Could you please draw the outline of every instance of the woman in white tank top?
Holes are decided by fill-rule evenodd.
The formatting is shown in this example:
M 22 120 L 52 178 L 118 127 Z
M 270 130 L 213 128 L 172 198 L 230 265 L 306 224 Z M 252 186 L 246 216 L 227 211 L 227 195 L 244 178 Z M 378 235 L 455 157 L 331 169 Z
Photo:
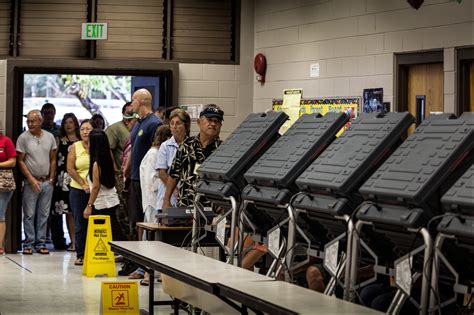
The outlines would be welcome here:
M 89 140 L 90 164 L 89 173 L 87 177 L 90 187 L 90 194 L 87 206 L 84 210 L 83 215 L 86 219 L 91 215 L 106 215 L 110 216 L 112 229 L 112 236 L 113 240 L 126 240 L 117 220 L 115 213 L 120 202 L 115 187 L 115 177 L 112 157 L 107 136 L 103 130 L 99 129 L 94 129 L 89 135 Z

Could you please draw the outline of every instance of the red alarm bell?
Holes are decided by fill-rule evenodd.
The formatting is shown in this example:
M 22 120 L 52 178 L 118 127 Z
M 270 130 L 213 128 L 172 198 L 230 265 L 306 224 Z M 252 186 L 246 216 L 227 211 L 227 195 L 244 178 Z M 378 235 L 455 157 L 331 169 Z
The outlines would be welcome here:
M 254 68 L 257 74 L 258 74 L 256 78 L 258 82 L 259 81 L 262 85 L 265 81 L 266 65 L 266 59 L 264 55 L 260 53 L 259 53 L 255 56 L 254 63 Z

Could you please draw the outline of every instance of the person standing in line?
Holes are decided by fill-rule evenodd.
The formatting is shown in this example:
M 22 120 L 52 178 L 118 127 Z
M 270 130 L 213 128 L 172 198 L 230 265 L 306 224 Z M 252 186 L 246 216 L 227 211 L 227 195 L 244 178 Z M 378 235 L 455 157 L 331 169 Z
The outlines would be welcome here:
M 14 168 L 16 164 L 16 158 L 17 154 L 15 150 L 15 147 L 11 139 L 2 133 L 0 131 L 0 169 L 4 170 Z M 0 255 L 3 255 L 5 253 L 4 244 L 4 240 L 6 228 L 5 220 L 6 218 L 6 209 L 11 198 L 13 194 L 13 191 L 5 191 L 0 193 Z
M 145 89 L 138 89 L 132 96 L 132 109 L 139 117 L 131 132 L 131 157 L 128 164 L 131 169 L 131 178 L 130 197 L 128 201 L 129 215 L 131 230 L 137 233 L 138 240 L 141 240 L 142 233 L 141 229 L 136 229 L 136 222 L 143 222 L 144 216 L 142 205 L 142 195 L 140 183 L 140 165 L 143 158 L 152 145 L 156 130 L 162 123 L 153 113 L 152 108 L 152 97 L 150 92 Z
M 55 205 L 54 200 L 51 201 L 51 212 L 49 216 L 47 227 L 47 231 L 46 242 L 49 243 L 52 241 L 55 249 L 60 250 L 64 250 L 68 248 L 66 241 L 64 237 L 63 222 L 62 214 L 59 216 L 55 210 Z M 55 137 L 57 145 L 59 146 L 60 131 L 60 127 L 54 121 L 56 113 L 56 107 L 51 103 L 46 103 L 41 107 L 41 112 L 43 119 L 41 127 L 42 129 L 51 133 Z M 54 199 L 54 191 L 53 193 L 53 199 Z
M 190 136 L 185 139 L 177 151 L 169 172 L 169 176 L 167 180 L 165 195 L 163 201 L 163 208 L 171 208 L 171 198 L 176 187 L 178 190 L 178 196 L 177 205 L 180 207 L 188 207 L 193 206 L 193 201 L 195 197 L 194 183 L 197 181 L 197 170 L 204 161 L 222 142 L 219 137 L 224 114 L 220 107 L 214 104 L 207 104 L 201 112 L 197 121 L 199 129 L 199 134 L 195 136 Z M 201 200 L 202 206 L 211 206 L 210 202 L 206 200 Z
M 111 220 L 112 236 L 112 240 L 124 240 L 124 237 L 116 217 L 115 212 L 120 202 L 115 187 L 115 180 L 113 163 L 107 136 L 101 129 L 96 128 L 89 134 L 90 152 L 90 164 L 89 169 L 91 170 L 87 176 L 87 180 L 90 187 L 90 194 L 87 202 L 87 206 L 83 209 L 83 218 L 87 221 L 90 215 L 105 215 L 109 216 Z M 87 225 L 86 232 L 87 234 Z
M 53 186 L 56 170 L 56 157 L 57 145 L 54 136 L 50 133 L 41 129 L 42 117 L 40 110 L 31 110 L 27 116 L 27 121 L 28 129 L 20 135 L 17 141 L 18 162 L 21 170 L 25 178 L 22 203 L 24 216 L 23 220 L 26 239 L 23 246 L 23 254 L 32 254 L 34 246 L 39 254 L 50 254 L 45 244 L 47 221 L 49 216 L 53 191 Z
M 75 251 L 74 219 L 72 213 L 69 197 L 71 178 L 67 171 L 67 159 L 68 153 L 72 144 L 80 140 L 79 122 L 73 113 L 66 113 L 63 117 L 60 129 L 60 137 L 58 146 L 57 163 L 57 180 L 54 188 L 53 199 L 54 202 L 52 215 L 53 217 L 66 215 L 66 219 L 68 231 L 71 242 L 67 250 L 70 251 Z M 53 232 L 52 234 L 55 235 L 54 229 L 54 223 L 52 226 Z M 62 218 L 60 221 L 62 225 Z M 61 225 L 61 232 L 63 230 Z
M 67 159 L 67 171 L 72 180 L 71 180 L 69 196 L 71 208 L 73 212 L 75 227 L 76 257 L 74 264 L 79 266 L 84 264 L 83 263 L 86 239 L 87 221 L 83 216 L 83 212 L 89 199 L 90 188 L 86 178 L 89 172 L 90 161 L 89 146 L 89 134 L 95 127 L 92 120 L 86 119 L 81 122 L 80 131 L 81 141 L 78 141 L 71 145 L 70 148 Z
M 176 152 L 187 136 L 189 138 L 191 121 L 189 114 L 181 109 L 174 109 L 169 116 L 170 124 L 170 128 L 173 136 L 168 140 L 161 144 L 155 163 L 155 168 L 159 175 L 160 180 L 158 188 L 157 204 L 155 208 L 159 211 L 163 208 L 163 202 L 170 169 L 175 156 Z M 176 206 L 176 195 L 172 193 L 171 202 L 171 206 Z
M 127 142 L 130 136 L 130 130 L 133 125 L 132 121 L 134 117 L 132 110 L 131 102 L 126 102 L 122 108 L 122 120 L 110 125 L 105 131 L 108 138 L 110 148 L 112 152 L 113 163 L 115 172 L 115 187 L 119 196 L 120 204 L 116 212 L 117 218 L 123 232 L 127 235 L 129 234 L 129 226 L 128 215 L 126 205 L 126 199 L 123 194 L 124 186 L 124 176 L 122 170 L 122 157 L 126 142 Z

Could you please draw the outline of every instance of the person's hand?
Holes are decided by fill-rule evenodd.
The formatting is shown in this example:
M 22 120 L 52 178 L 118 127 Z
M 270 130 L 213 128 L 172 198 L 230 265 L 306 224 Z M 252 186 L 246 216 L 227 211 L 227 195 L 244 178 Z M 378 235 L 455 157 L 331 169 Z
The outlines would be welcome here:
M 92 212 L 92 211 L 91 207 L 87 206 L 84 210 L 83 213 L 83 217 L 86 219 L 88 219 Z
M 89 194 L 90 192 L 90 186 L 86 183 L 82 185 L 82 187 L 86 194 Z
M 29 181 L 30 184 L 32 188 L 35 193 L 40 193 L 41 189 L 41 187 L 40 182 L 33 178 L 33 179 Z

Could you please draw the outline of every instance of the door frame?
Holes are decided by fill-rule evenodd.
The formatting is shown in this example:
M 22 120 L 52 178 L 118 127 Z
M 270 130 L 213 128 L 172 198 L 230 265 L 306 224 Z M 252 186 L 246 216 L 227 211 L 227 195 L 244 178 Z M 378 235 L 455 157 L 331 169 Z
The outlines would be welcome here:
M 456 115 L 459 115 L 465 111 L 469 111 L 470 93 L 470 62 L 474 61 L 474 47 L 467 47 L 463 48 L 456 48 L 457 76 L 457 96 Z M 474 82 L 471 83 L 474 84 Z
M 394 80 L 396 84 L 395 88 L 396 92 L 396 102 L 394 102 L 394 110 L 399 112 L 408 111 L 408 66 L 418 64 L 444 63 L 444 54 L 443 50 L 431 50 L 429 51 L 422 51 L 406 53 L 395 53 L 396 73 L 395 71 L 396 79 Z
M 167 76 L 169 83 L 169 96 L 167 100 L 167 104 L 178 105 L 179 64 L 174 62 L 135 61 L 129 60 L 77 60 L 55 59 L 31 59 L 25 60 L 11 59 L 7 59 L 6 86 L 5 130 L 5 134 L 9 135 L 15 143 L 21 132 L 23 108 L 22 104 L 23 86 L 23 75 L 27 73 L 50 74 L 82 74 L 155 76 Z M 21 205 L 21 193 L 17 193 L 21 190 L 22 178 L 21 173 L 17 167 L 16 174 L 17 190 L 14 194 L 7 210 L 7 214 L 10 224 L 7 224 L 6 247 L 7 252 L 15 252 L 21 248 L 21 220 L 22 216 Z

